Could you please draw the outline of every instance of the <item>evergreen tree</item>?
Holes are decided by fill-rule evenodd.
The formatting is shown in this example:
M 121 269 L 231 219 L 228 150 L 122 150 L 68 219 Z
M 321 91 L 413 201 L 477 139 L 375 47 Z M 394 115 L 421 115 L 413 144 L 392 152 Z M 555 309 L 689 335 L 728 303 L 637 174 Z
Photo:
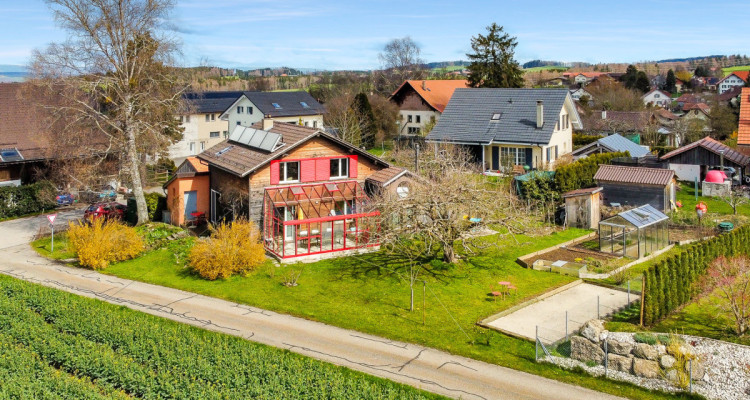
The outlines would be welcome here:
M 623 75 L 622 79 L 627 89 L 634 89 L 638 76 L 638 71 L 636 67 L 632 65 L 629 65 L 624 76 Z
M 468 66 L 469 74 L 468 80 L 471 87 L 509 88 L 519 88 L 524 86 L 523 72 L 518 63 L 513 57 L 517 42 L 515 37 L 511 37 L 503 31 L 503 27 L 494 23 L 487 27 L 487 36 L 479 34 L 471 39 L 471 46 L 474 53 L 466 55 L 472 63 Z
M 373 148 L 375 144 L 375 135 L 377 131 L 374 114 L 370 103 L 366 94 L 364 93 L 359 93 L 354 98 L 352 106 L 361 122 L 360 124 L 361 128 L 361 145 L 367 149 Z
M 671 68 L 667 73 L 665 90 L 669 92 L 670 93 L 675 93 L 676 91 L 676 78 L 673 70 Z
M 648 77 L 644 71 L 638 71 L 637 76 L 634 88 L 641 91 L 644 94 L 650 91 L 650 86 L 651 88 L 650 82 Z

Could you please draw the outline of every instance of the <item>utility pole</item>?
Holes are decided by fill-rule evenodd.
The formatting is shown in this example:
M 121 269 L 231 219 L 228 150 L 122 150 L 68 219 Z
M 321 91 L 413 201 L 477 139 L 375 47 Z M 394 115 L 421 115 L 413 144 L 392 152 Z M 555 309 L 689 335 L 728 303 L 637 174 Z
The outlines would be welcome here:
M 415 146 L 415 161 L 414 159 L 415 165 L 415 169 L 414 173 L 418 174 L 419 172 L 419 153 L 420 147 L 418 143 L 416 143 Z

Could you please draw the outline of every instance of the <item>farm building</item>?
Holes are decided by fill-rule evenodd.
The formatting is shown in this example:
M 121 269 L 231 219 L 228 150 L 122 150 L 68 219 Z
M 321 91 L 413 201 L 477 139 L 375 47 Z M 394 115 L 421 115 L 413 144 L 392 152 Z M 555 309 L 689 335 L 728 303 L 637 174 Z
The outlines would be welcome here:
M 600 251 L 631 258 L 641 258 L 664 248 L 669 245 L 668 216 L 648 204 L 643 206 L 620 213 L 599 223 L 599 229 Z
M 750 165 L 750 157 L 739 152 L 709 137 L 700 140 L 674 150 L 663 155 L 661 159 L 669 163 L 669 168 L 675 171 L 676 176 L 678 180 L 689 181 L 693 181 L 697 178 L 699 181 L 703 181 L 708 171 L 715 168 L 726 167 L 731 167 L 735 169 L 737 178 L 745 180 L 748 175 L 748 165 Z
M 589 229 L 594 229 L 598 226 L 600 219 L 600 195 L 603 189 L 600 187 L 593 187 L 595 188 L 578 189 L 563 194 L 562 196 L 565 201 L 566 223 L 567 226 Z
M 670 210 L 675 197 L 674 171 L 667 169 L 636 167 L 613 165 L 601 165 L 594 178 L 597 185 L 603 187 L 603 199 L 605 204 L 611 206 L 642 206 L 648 204 L 658 210 L 665 212 Z

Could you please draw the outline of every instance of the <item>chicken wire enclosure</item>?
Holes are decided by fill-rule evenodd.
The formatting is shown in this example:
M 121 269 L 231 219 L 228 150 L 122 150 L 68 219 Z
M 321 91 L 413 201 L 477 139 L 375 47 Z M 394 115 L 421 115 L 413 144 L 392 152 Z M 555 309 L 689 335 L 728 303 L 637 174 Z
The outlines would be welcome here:
M 264 189 L 264 224 L 263 235 L 265 248 L 278 257 L 285 258 L 347 250 L 377 245 L 374 239 L 374 234 L 377 230 L 375 218 L 380 212 L 367 209 L 369 199 L 357 181 L 343 181 L 319 184 L 299 185 Z
M 646 205 L 620 213 L 599 223 L 599 231 L 600 251 L 636 259 L 646 256 L 664 248 L 669 245 L 668 228 L 668 217 L 650 205 Z

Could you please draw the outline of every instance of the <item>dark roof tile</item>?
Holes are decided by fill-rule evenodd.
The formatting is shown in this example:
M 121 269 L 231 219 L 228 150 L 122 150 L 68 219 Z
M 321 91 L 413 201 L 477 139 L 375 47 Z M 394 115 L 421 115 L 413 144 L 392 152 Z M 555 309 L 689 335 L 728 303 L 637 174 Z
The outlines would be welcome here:
M 631 183 L 635 184 L 656 185 L 665 186 L 670 183 L 674 175 L 674 171 L 670 169 L 649 168 L 639 167 L 633 167 L 614 165 L 601 165 L 599 169 L 595 174 L 594 179 L 597 183 L 602 182 Z

